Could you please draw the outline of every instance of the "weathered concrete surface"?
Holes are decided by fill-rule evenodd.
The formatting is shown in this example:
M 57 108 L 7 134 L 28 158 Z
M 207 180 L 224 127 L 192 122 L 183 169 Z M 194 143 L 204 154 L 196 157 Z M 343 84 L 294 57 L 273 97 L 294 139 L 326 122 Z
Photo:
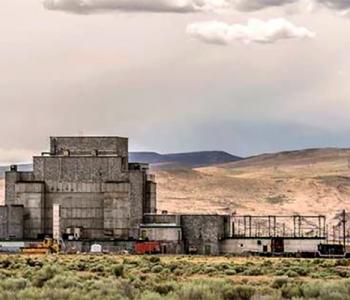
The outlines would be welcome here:
M 144 217 L 144 222 L 145 224 L 149 223 L 158 224 L 173 224 L 180 225 L 181 223 L 181 217 L 180 215 L 168 214 L 145 214 Z
M 23 206 L 11 205 L 9 206 L 0 206 L 0 239 L 23 239 Z
M 215 255 L 219 255 L 219 241 L 224 238 L 228 234 L 229 228 L 229 216 L 211 215 L 182 215 L 181 220 L 182 232 L 185 245 L 185 249 L 187 252 L 191 248 L 195 248 L 198 254 Z
M 158 226 L 154 224 L 145 224 L 141 226 L 141 234 L 140 234 L 143 239 L 147 239 L 151 241 L 168 241 L 173 242 L 180 243 L 182 239 L 182 231 L 180 226 L 162 226 L 160 225 Z
M 63 155 L 65 150 L 69 151 L 71 155 L 91 155 L 95 151 L 102 155 L 115 155 L 123 157 L 128 157 L 128 139 L 121 137 L 50 137 L 50 153 L 57 155 Z

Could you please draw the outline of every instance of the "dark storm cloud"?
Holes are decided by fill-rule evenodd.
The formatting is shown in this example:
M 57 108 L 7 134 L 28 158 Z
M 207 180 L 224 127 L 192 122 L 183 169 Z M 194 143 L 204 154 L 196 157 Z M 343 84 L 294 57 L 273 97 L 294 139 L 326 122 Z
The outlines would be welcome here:
M 231 1 L 231 2 L 237 10 L 244 11 L 252 11 L 259 10 L 270 7 L 281 6 L 297 2 L 299 0 L 233 0 L 235 1 Z
M 350 8 L 350 0 L 317 0 L 317 2 L 329 8 L 340 10 L 345 10 Z
M 299 0 L 44 0 L 43 4 L 46 9 L 64 11 L 79 14 L 91 14 L 95 13 L 119 11 L 132 12 L 159 12 L 182 13 L 186 13 L 202 11 L 210 11 L 219 9 L 223 9 L 227 10 L 234 9 L 241 11 L 252 11 L 259 10 L 270 7 L 280 6 L 296 2 Z
M 193 12 L 203 8 L 207 1 L 178 0 L 148 0 L 144 1 L 136 0 L 67 0 L 44 0 L 43 4 L 46 9 L 53 10 L 58 10 L 80 14 L 91 14 L 95 13 L 116 11 L 137 12 L 163 12 L 184 13 Z

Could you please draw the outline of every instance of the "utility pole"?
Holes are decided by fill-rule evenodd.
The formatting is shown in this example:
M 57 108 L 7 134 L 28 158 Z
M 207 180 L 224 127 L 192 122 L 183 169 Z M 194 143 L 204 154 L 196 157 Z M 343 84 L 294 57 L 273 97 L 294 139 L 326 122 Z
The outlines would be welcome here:
M 346 214 L 345 210 L 343 210 L 342 215 L 342 219 L 341 223 L 342 221 L 343 231 L 343 240 L 344 250 L 345 252 L 346 246 Z

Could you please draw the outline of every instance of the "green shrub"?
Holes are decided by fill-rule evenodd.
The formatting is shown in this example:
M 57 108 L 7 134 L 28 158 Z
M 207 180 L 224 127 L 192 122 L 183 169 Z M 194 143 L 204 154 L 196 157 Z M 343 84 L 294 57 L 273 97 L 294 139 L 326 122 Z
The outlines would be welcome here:
M 214 267 L 207 266 L 209 267 L 205 267 L 205 269 L 203 271 L 204 273 L 209 274 L 216 273 L 217 271 L 218 270 Z
M 245 285 L 236 285 L 238 286 L 233 286 L 230 288 L 225 290 L 223 296 L 224 300 L 249 300 L 253 297 L 255 293 L 255 289 L 252 287 Z
M 152 267 L 151 272 L 155 273 L 159 273 L 162 272 L 163 268 L 161 265 L 156 265 Z
M 123 277 L 124 275 L 124 266 L 123 264 L 119 264 L 113 267 L 113 273 L 115 276 L 116 277 Z
M 298 273 L 292 270 L 288 270 L 285 274 L 286 276 L 294 278 L 294 277 L 298 277 L 300 275 Z
M 61 274 L 55 276 L 54 277 L 46 282 L 45 285 L 46 286 L 50 288 L 51 288 L 60 289 L 58 288 L 65 289 L 79 287 L 80 287 L 79 280 L 79 278 L 67 275 Z
M 233 269 L 227 269 L 226 271 L 225 269 L 225 274 L 229 276 L 236 275 L 237 274 L 235 270 Z
M 246 271 L 247 268 L 245 266 L 241 265 L 235 265 L 234 268 L 237 273 L 244 273 L 242 272 Z
M 94 264 L 90 269 L 91 272 L 104 272 L 105 270 L 105 266 L 102 264 Z
M 256 276 L 263 275 L 263 270 L 262 272 L 261 268 L 256 267 L 252 267 L 250 268 L 249 268 L 243 272 L 243 275 L 252 276 Z
M 273 274 L 277 276 L 281 276 L 285 275 L 286 271 L 284 269 L 280 269 L 278 270 Z
M 45 283 L 45 282 L 51 279 L 55 276 L 55 274 L 59 273 L 57 267 L 48 265 L 46 265 L 39 271 L 35 274 L 32 280 L 32 282 L 33 286 L 41 288 L 39 287 L 42 287 Z
M 166 295 L 173 291 L 175 291 L 177 287 L 176 283 L 172 282 L 167 283 L 157 284 L 156 284 L 153 289 L 154 291 L 155 292 L 161 295 Z
M 180 287 L 180 288 L 176 293 L 178 297 L 178 299 L 185 300 L 216 300 L 218 299 L 218 295 L 213 291 L 210 288 L 207 284 L 201 283 L 189 283 Z
M 282 277 L 278 277 L 273 280 L 271 286 L 273 287 L 271 288 L 279 289 L 285 285 L 288 284 L 289 280 L 288 277 L 284 276 Z
M 321 271 L 323 272 L 315 272 L 311 274 L 311 277 L 314 278 L 326 278 L 330 276 L 331 275 L 327 272 Z
M 297 284 L 290 283 L 288 284 L 283 286 L 281 290 L 282 297 L 287 299 L 300 298 L 302 295 L 302 291 L 299 285 Z
M 27 280 L 23 278 L 9 278 L 0 282 L 0 284 L 1 288 L 6 290 L 9 291 L 16 291 L 21 290 L 26 288 L 27 284 Z
M 150 262 L 153 263 L 159 263 L 160 262 L 160 258 L 157 256 L 151 256 L 149 259 Z
M 0 267 L 4 269 L 5 269 L 9 268 L 12 264 L 12 263 L 9 259 L 5 258 L 5 259 L 0 260 Z
M 309 283 L 303 284 L 301 287 L 302 292 L 303 296 L 307 299 L 312 298 L 318 298 L 320 294 L 320 286 L 319 282 L 311 282 Z
M 141 296 L 137 299 L 142 300 L 163 300 L 163 297 L 159 294 L 155 292 L 147 291 L 145 291 L 145 292 L 141 294 Z
M 350 260 L 346 259 L 338 259 L 337 261 L 336 259 L 335 265 L 338 266 L 349 266 L 350 264 Z
M 299 275 L 301 276 L 305 276 L 309 274 L 309 269 L 306 267 L 298 266 L 294 266 L 296 267 L 292 267 L 291 270 L 295 272 Z

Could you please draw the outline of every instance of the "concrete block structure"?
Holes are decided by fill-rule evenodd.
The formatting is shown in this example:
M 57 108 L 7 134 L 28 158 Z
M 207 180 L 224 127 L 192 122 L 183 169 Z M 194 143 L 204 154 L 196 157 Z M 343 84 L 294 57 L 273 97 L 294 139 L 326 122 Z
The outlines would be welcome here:
M 222 240 L 230 235 L 230 217 L 223 215 L 181 215 L 181 222 L 184 240 L 184 245 L 186 252 L 190 252 L 194 251 L 198 254 L 207 255 L 218 255 L 220 252 L 219 245 Z
M 11 239 L 16 240 L 23 239 L 23 212 L 24 208 L 20 205 L 7 205 L 3 206 L 0 206 L 0 239 L 7 240 Z
M 139 235 L 139 226 L 142 222 L 144 213 L 156 213 L 156 184 L 153 176 L 148 175 L 148 165 L 133 163 L 128 164 L 128 139 L 119 137 L 50 137 L 50 151 L 34 157 L 33 166 L 33 172 L 18 172 L 14 165 L 6 175 L 6 182 L 5 203 L 9 208 L 13 205 L 23 205 L 24 228 L 23 237 L 27 239 L 36 239 L 48 235 L 52 235 L 53 223 L 53 205 L 57 203 L 60 207 L 60 225 L 61 233 L 64 234 L 67 228 L 81 228 L 84 239 L 137 239 Z
M 144 225 L 141 225 L 147 237 L 161 241 L 164 241 L 173 239 L 173 243 L 177 240 L 179 235 L 181 235 L 181 244 L 182 252 L 188 253 L 212 255 L 217 255 L 221 252 L 219 246 L 222 240 L 230 236 L 231 225 L 230 222 L 230 216 L 226 215 L 208 215 L 198 214 L 194 215 L 184 214 L 175 215 L 167 214 L 159 214 L 157 215 L 149 214 L 144 215 Z

